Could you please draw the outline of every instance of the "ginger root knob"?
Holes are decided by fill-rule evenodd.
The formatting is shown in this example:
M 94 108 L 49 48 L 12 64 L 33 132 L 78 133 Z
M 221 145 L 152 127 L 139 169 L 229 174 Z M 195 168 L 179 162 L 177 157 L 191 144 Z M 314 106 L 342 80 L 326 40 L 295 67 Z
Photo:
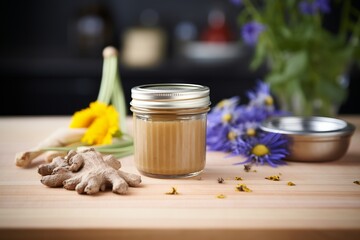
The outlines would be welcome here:
M 111 155 L 103 156 L 93 148 L 81 149 L 82 150 L 71 151 L 64 157 L 56 157 L 51 163 L 39 165 L 38 172 L 42 177 L 40 182 L 49 187 L 63 187 L 68 190 L 75 190 L 80 194 L 94 194 L 104 190 L 109 186 L 111 186 L 114 193 L 121 194 L 127 193 L 129 187 L 137 187 L 141 182 L 141 177 L 138 175 L 124 172 L 118 169 L 122 166 L 119 161 Z

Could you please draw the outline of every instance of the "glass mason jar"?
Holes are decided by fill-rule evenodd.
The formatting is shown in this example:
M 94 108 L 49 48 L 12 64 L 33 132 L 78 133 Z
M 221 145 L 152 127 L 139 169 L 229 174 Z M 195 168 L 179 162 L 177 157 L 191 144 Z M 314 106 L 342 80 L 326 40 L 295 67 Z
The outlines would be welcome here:
M 178 178 L 195 176 L 202 172 L 205 166 L 207 113 L 210 109 L 209 88 L 205 86 L 190 84 L 171 83 L 167 84 L 155 84 L 143 85 L 132 88 L 131 92 L 132 100 L 130 104 L 133 117 L 134 153 L 135 165 L 139 172 L 146 176 L 160 178 Z

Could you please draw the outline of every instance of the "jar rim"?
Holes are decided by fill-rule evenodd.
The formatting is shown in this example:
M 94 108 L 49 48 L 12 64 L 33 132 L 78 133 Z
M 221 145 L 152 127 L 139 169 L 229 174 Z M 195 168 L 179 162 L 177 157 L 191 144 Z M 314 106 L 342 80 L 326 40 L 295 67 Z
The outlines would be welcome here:
M 131 93 L 132 101 L 130 102 L 130 106 L 144 108 L 167 109 L 188 108 L 193 108 L 206 107 L 210 105 L 210 101 L 209 94 L 210 91 L 208 87 L 203 85 L 182 83 L 160 83 L 158 84 L 149 84 L 137 86 L 132 88 Z

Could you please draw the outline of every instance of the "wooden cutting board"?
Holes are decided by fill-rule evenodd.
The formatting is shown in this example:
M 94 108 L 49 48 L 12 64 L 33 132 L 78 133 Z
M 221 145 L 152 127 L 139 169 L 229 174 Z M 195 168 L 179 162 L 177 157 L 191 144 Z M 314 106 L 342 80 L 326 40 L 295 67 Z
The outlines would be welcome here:
M 143 176 L 141 187 L 131 189 L 127 195 L 117 195 L 111 192 L 105 192 L 92 196 L 82 195 L 60 188 L 48 188 L 40 183 L 40 176 L 37 172 L 37 165 L 43 161 L 40 157 L 27 169 L 15 167 L 14 160 L 15 153 L 32 147 L 51 132 L 68 124 L 69 117 L 16 117 L 0 118 L 0 239 L 120 239 L 157 239 L 161 238 L 182 239 L 302 239 L 357 239 L 360 235 L 360 186 L 353 182 L 360 179 L 360 116 L 345 116 L 344 118 L 357 126 L 357 130 L 352 139 L 348 154 L 338 161 L 322 163 L 302 163 L 290 162 L 285 166 L 274 168 L 267 166 L 255 166 L 251 172 L 245 172 L 243 166 L 233 164 L 242 160 L 241 158 L 226 158 L 227 154 L 219 152 L 208 152 L 206 166 L 202 174 L 194 178 L 169 180 L 151 178 Z M 123 170 L 134 173 L 138 173 L 133 164 L 133 155 L 122 159 Z M 253 192 L 238 192 L 235 186 L 240 183 L 246 184 Z M 271 181 L 264 178 L 272 175 L 280 175 L 280 181 Z M 173 186 L 177 188 L 179 195 L 167 195 Z M 217 180 L 220 176 L 225 180 L 221 185 Z M 287 186 L 290 180 L 296 186 Z M 244 180 L 235 180 L 239 176 Z M 221 193 L 225 198 L 218 198 Z

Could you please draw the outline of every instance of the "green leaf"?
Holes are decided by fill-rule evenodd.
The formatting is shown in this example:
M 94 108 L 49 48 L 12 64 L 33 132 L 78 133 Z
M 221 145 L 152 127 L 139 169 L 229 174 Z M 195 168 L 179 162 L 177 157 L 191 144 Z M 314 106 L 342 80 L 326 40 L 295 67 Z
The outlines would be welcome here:
M 286 60 L 285 69 L 283 74 L 289 78 L 294 77 L 304 72 L 307 66 L 307 58 L 308 60 L 307 53 L 304 51 L 300 51 L 298 52 L 293 54 Z
M 284 26 L 280 27 L 279 27 L 281 35 L 284 37 L 282 38 L 289 39 L 290 39 L 292 35 L 291 31 L 286 27 Z
M 253 70 L 257 69 L 263 63 L 266 56 L 266 48 L 265 44 L 261 41 L 259 41 L 256 47 L 256 50 L 252 61 L 250 65 L 250 68 Z
M 323 81 L 318 81 L 316 85 L 316 92 L 317 90 L 319 96 L 323 99 L 323 101 L 330 103 L 330 104 L 335 103 L 340 103 L 345 99 L 346 95 L 346 89 L 343 87 L 337 82 L 322 80 Z
M 267 78 L 267 81 L 271 84 L 279 84 L 284 82 L 289 81 L 292 79 L 296 79 L 299 77 L 297 76 L 302 76 L 305 71 L 307 67 L 307 53 L 304 51 L 298 51 L 300 52 L 293 53 L 286 59 L 284 60 L 283 64 L 284 66 L 282 71 L 278 72 L 271 73 Z

